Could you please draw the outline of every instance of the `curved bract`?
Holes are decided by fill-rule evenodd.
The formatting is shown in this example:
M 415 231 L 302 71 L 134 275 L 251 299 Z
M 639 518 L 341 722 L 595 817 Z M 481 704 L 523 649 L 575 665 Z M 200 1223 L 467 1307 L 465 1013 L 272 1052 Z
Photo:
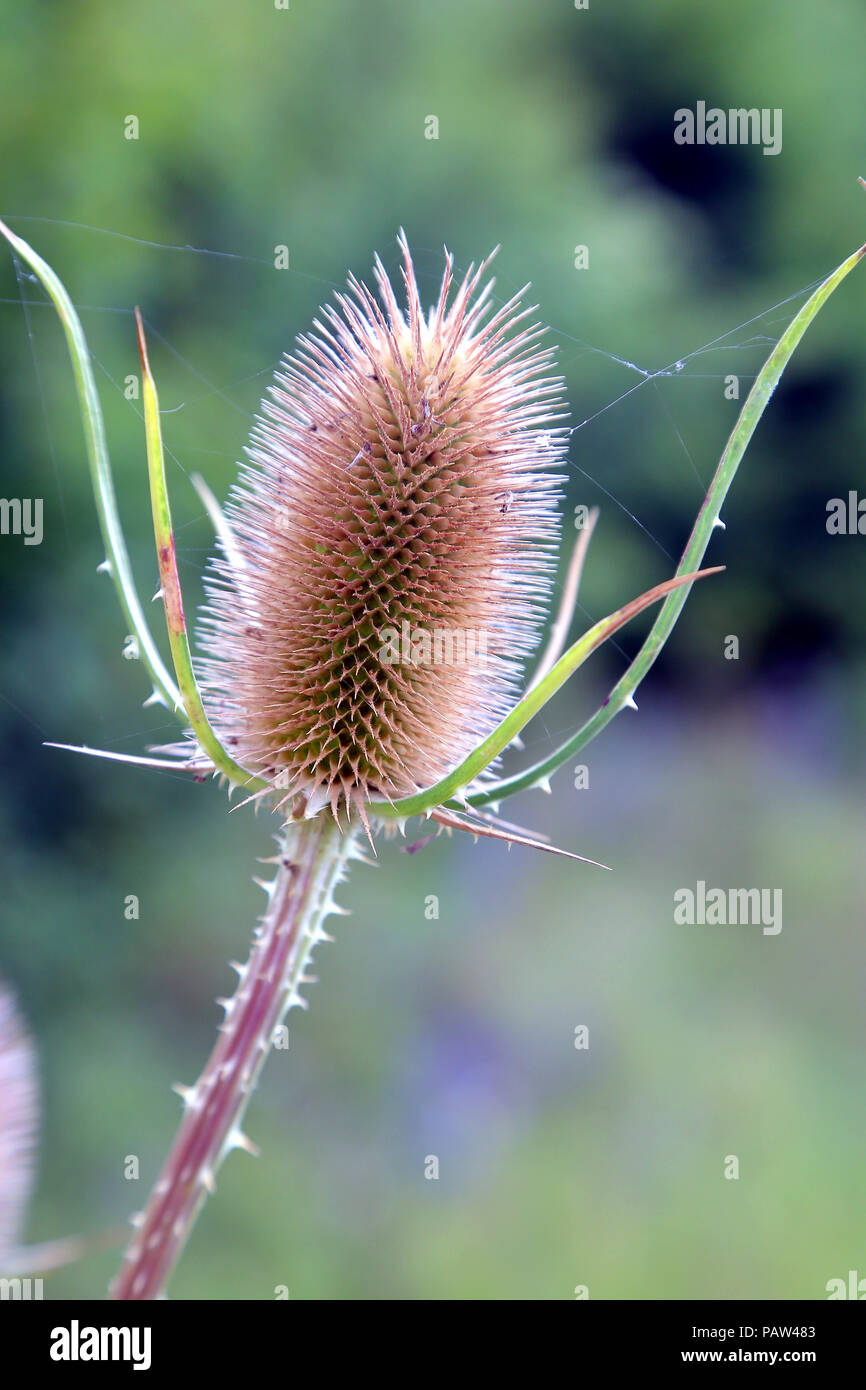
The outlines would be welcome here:
M 714 530 L 720 525 L 720 510 L 757 425 L 783 373 L 803 335 L 831 294 L 866 254 L 866 244 L 846 258 L 814 291 L 780 338 L 754 382 L 727 443 L 676 572 L 681 580 L 700 566 Z M 669 637 L 688 596 L 687 581 L 672 587 L 644 643 L 605 701 L 586 722 L 551 754 L 523 771 L 486 784 L 483 789 L 469 792 L 464 800 L 475 809 L 495 805 L 513 794 L 546 784 L 550 777 L 593 739 L 629 703 Z M 451 777 L 419 794 L 376 810 L 384 816 L 407 816 L 437 805 L 454 793 L 445 789 Z
M 464 761 L 433 788 L 395 803 L 372 802 L 368 804 L 369 813 L 384 819 L 405 817 L 419 814 L 449 801 L 467 788 L 503 751 L 587 658 L 615 632 L 649 606 L 675 590 L 707 576 L 720 572 L 724 567 L 715 567 L 692 574 L 676 577 L 653 588 L 595 624 L 573 644 L 554 666 L 523 698 L 480 745 Z
M 205 712 L 187 639 L 166 487 L 158 401 L 138 315 L 151 493 L 166 619 L 177 685 L 162 662 L 139 603 L 119 520 L 99 403 L 81 323 L 59 278 L 31 247 L 0 222 L 0 231 L 45 287 L 63 323 L 73 364 L 99 518 L 120 603 L 160 700 L 186 716 L 199 747 L 215 770 L 255 796 L 281 801 L 302 792 L 296 815 L 355 804 L 364 817 L 399 821 L 443 807 L 481 809 L 546 781 L 628 704 L 670 635 L 694 580 L 720 569 L 699 570 L 729 488 L 765 408 L 800 340 L 826 300 L 866 253 L 863 245 L 823 281 L 792 320 L 758 375 L 733 429 L 674 576 L 591 627 L 513 707 L 502 713 L 515 658 L 526 654 L 535 606 L 546 585 L 544 546 L 553 538 L 553 476 L 544 466 L 559 457 L 558 380 L 544 376 L 549 354 L 534 347 L 537 325 L 508 338 L 516 300 L 483 325 L 485 294 L 476 294 L 480 272 L 469 272 L 449 309 L 450 258 L 438 304 L 423 316 L 405 243 L 408 314 L 404 316 L 377 261 L 384 313 L 363 286 L 350 279 L 356 303 L 343 297 L 305 344 L 306 366 L 289 365 L 268 423 L 261 423 L 254 461 L 267 464 L 260 500 L 286 519 L 269 556 L 259 525 L 240 504 L 230 534 L 243 568 L 226 564 L 212 628 L 213 661 L 232 667 L 239 682 L 233 707 L 248 710 L 252 696 L 239 676 L 250 664 L 251 649 L 230 649 L 243 633 L 257 646 L 270 635 L 261 617 L 279 613 L 279 603 L 268 610 L 267 565 L 293 558 L 285 573 L 302 586 L 299 631 L 307 645 L 294 655 L 284 644 L 274 660 L 282 685 L 266 686 L 262 709 L 276 709 L 270 738 L 259 723 L 230 735 L 240 762 L 226 750 L 222 717 L 216 730 Z M 491 728 L 468 752 L 450 737 L 456 697 L 479 698 L 479 682 L 446 683 L 446 700 L 436 706 L 436 680 L 418 668 L 381 673 L 381 628 L 387 618 L 419 615 L 422 630 L 456 612 L 489 620 L 501 597 L 497 584 L 510 567 L 517 584 L 512 625 L 499 652 L 499 680 L 485 710 L 458 711 L 470 729 Z M 663 607 L 637 655 L 597 712 L 549 756 L 517 774 L 478 784 L 478 779 L 587 657 L 622 625 L 658 600 Z M 322 422 L 322 438 L 304 443 L 312 467 L 325 468 L 317 483 L 298 474 L 302 432 Z M 397 795 L 406 779 L 417 787 L 425 768 L 455 763 L 459 764 L 426 788 Z M 319 504 L 342 458 L 342 493 L 332 515 Z M 318 520 L 304 530 L 290 511 L 306 498 Z M 436 573 L 445 577 L 440 606 L 417 603 L 433 593 Z M 482 540 L 494 548 L 497 564 L 485 575 Z M 394 739 L 394 716 L 407 710 L 402 741 Z M 424 548 L 456 563 L 430 566 Z M 305 715 L 298 701 L 306 689 L 313 694 Z M 392 710 L 382 692 L 402 690 Z M 306 578 L 297 569 L 305 551 L 310 562 Z M 307 407 L 298 391 L 306 384 L 312 393 Z M 299 479 L 295 493 L 284 489 L 290 475 Z M 449 610 L 446 597 L 464 598 Z
M 138 652 L 153 680 L 154 692 L 170 710 L 181 711 L 180 693 L 162 661 L 146 620 L 137 594 L 118 512 L 101 408 L 90 362 L 90 357 L 81 323 L 65 287 L 50 266 L 25 242 L 0 221 L 0 231 L 14 251 L 34 272 L 55 306 L 66 336 L 75 378 L 96 506 L 106 551 L 105 565 L 113 580 L 121 607 L 132 635 L 136 638 Z
M 199 746 L 220 773 L 233 783 L 255 793 L 268 790 L 268 784 L 244 769 L 226 752 L 207 718 L 192 663 L 176 559 L 175 543 L 165 475 L 164 456 L 157 391 L 150 367 L 141 315 L 137 306 L 135 312 L 142 376 L 147 456 L 155 539 L 168 636 L 183 708 Z

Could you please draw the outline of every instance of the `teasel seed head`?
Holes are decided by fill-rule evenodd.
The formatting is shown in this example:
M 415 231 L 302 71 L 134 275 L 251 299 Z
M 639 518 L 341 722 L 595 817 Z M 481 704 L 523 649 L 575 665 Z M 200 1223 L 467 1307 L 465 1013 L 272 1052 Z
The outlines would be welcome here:
M 439 295 L 429 313 L 423 313 L 409 247 L 400 233 L 406 308 L 401 306 L 378 256 L 374 265 L 380 300 L 353 277 L 284 361 L 262 409 L 226 513 L 235 546 L 211 568 L 204 620 L 204 693 L 214 722 L 237 760 L 281 789 L 280 804 L 293 800 L 295 813 L 362 808 L 369 798 L 397 798 L 431 784 L 457 764 L 499 721 L 517 696 L 523 661 L 536 643 L 555 566 L 565 430 L 561 379 L 553 375 L 552 350 L 540 345 L 541 324 L 526 325 L 519 295 L 495 310 L 490 283 L 481 285 L 489 260 L 468 270 L 452 296 L 453 259 L 447 254 Z

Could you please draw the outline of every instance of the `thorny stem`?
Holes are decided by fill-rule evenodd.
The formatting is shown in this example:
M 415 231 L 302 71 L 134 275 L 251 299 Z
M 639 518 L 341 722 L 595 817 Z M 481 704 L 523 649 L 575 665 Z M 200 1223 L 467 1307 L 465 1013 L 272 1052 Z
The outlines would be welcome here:
M 240 1130 L 242 1117 L 277 1028 L 289 1008 L 303 1003 L 298 994 L 313 947 L 327 938 L 321 924 L 330 911 L 338 911 L 332 893 L 345 872 L 346 861 L 357 854 L 354 831 L 340 828 L 326 814 L 314 820 L 290 824 L 284 831 L 276 876 L 267 888 L 270 903 L 256 931 L 247 966 L 238 968 L 239 980 L 234 998 L 225 1002 L 225 1016 L 215 1048 L 196 1086 L 178 1089 L 184 1103 L 184 1119 L 143 1213 L 133 1219 L 135 1230 L 109 1297 L 118 1300 L 151 1300 L 159 1297 L 208 1193 L 215 1191 L 215 1175 L 225 1155 L 234 1147 L 256 1151 Z

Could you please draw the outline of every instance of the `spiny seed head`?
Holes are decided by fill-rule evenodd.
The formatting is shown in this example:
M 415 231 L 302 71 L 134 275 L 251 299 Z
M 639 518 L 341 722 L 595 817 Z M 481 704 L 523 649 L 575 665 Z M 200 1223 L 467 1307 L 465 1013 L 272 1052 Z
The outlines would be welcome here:
M 406 308 L 401 307 L 378 256 L 374 265 L 381 303 L 354 276 L 283 363 L 258 418 L 227 513 L 236 552 L 214 562 L 205 614 L 206 694 L 216 724 L 236 759 L 301 801 L 307 812 L 402 796 L 437 781 L 488 734 L 514 701 L 523 660 L 535 644 L 555 564 L 561 464 L 565 448 L 561 379 L 551 376 L 552 350 L 538 347 L 541 325 L 524 326 L 518 295 L 494 313 L 489 284 L 478 290 L 488 262 L 468 270 L 452 298 L 452 258 L 447 255 L 439 296 L 428 314 L 423 313 L 409 249 L 401 232 Z

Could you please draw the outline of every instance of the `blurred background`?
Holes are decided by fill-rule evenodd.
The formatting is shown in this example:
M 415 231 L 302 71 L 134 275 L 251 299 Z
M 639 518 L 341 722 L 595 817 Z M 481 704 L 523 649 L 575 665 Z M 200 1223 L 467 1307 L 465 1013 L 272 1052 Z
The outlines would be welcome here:
M 809 332 L 758 430 L 708 554 L 727 573 L 698 587 L 637 701 L 584 754 L 589 787 L 564 768 L 549 798 L 536 792 L 509 803 L 509 817 L 615 867 L 612 874 L 495 843 L 439 840 L 411 857 L 380 839 L 378 869 L 358 868 L 340 896 L 354 910 L 319 954 L 309 1014 L 290 1014 L 290 1047 L 271 1060 L 245 1125 L 263 1155 L 229 1159 L 170 1289 L 174 1297 L 336 1299 L 569 1299 L 584 1284 L 592 1298 L 823 1298 L 827 1280 L 866 1269 L 863 772 L 866 749 L 863 537 L 827 535 L 826 502 L 863 486 L 864 271 L 846 281 Z M 396 229 L 405 226 L 423 285 L 433 296 L 446 242 L 461 269 L 500 242 L 496 292 L 506 298 L 528 279 L 567 379 L 573 422 L 563 557 L 571 551 L 575 505 L 602 505 L 581 594 L 585 624 L 670 574 L 752 377 L 808 290 L 866 236 L 863 5 L 615 0 L 579 11 L 567 0 L 275 4 L 2 0 L 0 214 L 57 269 L 78 305 L 95 359 L 122 512 L 142 596 L 157 589 L 139 407 L 123 390 L 137 368 L 131 306 L 143 305 L 160 392 L 188 613 L 213 539 L 188 475 L 199 470 L 223 498 L 274 364 L 350 270 L 368 277 L 374 252 L 397 268 Z M 106 579 L 68 359 L 54 311 L 0 249 L 0 494 L 45 499 L 43 544 L 0 537 L 0 965 L 38 1042 L 45 1096 L 38 1184 L 26 1228 L 31 1241 L 115 1225 L 143 1203 L 180 1117 L 171 1082 L 193 1082 L 211 1046 L 232 957 L 244 958 L 262 894 L 249 881 L 273 828 L 205 784 L 43 749 L 44 739 L 135 752 L 173 735 L 163 710 L 144 710 L 145 673 L 120 657 L 126 630 Z M 647 629 L 643 618 L 579 674 L 509 760 L 534 759 L 597 706 Z M 672 894 L 702 879 L 711 886 L 782 888 L 784 928 L 675 926 Z M 674 111 L 698 103 L 783 110 L 783 147 L 675 145 Z M 46 1297 L 102 1297 L 117 1259 L 96 1255 L 46 1280 Z M 140 1181 L 123 1178 L 127 1155 L 139 1157 Z

